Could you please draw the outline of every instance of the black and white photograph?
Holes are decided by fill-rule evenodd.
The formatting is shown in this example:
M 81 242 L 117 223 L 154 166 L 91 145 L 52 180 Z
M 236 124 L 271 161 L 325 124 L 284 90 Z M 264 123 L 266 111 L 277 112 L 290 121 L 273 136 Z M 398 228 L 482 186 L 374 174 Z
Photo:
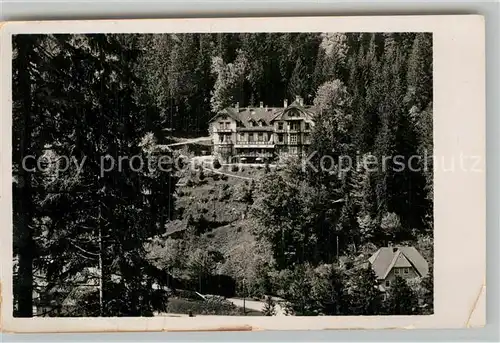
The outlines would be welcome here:
M 133 331 L 226 331 L 451 328 L 481 327 L 485 322 L 485 126 L 484 19 L 479 16 L 374 17 L 252 18 L 26 22 L 8 23 L 0 31 L 1 106 L 0 145 L 0 304 L 2 329 L 15 333 Z
M 12 36 L 13 317 L 97 317 L 322 316 L 433 315 L 433 34 L 424 32 L 236 32 L 228 33 L 98 34 L 18 34 Z

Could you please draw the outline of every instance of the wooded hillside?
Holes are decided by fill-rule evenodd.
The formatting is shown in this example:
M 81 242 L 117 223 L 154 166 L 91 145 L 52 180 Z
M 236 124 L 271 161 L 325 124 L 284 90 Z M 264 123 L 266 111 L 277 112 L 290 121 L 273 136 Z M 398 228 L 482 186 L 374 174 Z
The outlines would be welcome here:
M 176 211 L 178 173 L 148 170 L 130 162 L 102 173 L 103 156 L 140 156 L 146 161 L 157 158 L 152 153 L 157 143 L 168 142 L 164 128 L 179 136 L 207 136 L 208 122 L 215 112 L 238 101 L 242 107 L 256 105 L 261 101 L 271 106 L 280 106 L 284 98 L 293 99 L 297 94 L 320 109 L 312 137 L 313 164 L 326 154 L 334 157 L 330 171 L 301 170 L 299 161 L 292 161 L 282 170 L 268 170 L 256 179 L 251 190 L 242 189 L 248 209 L 246 221 L 253 224 L 248 231 L 272 258 L 262 265 L 254 265 L 255 280 L 235 279 L 237 289 L 252 282 L 261 294 L 277 294 L 287 299 L 294 314 L 370 314 L 386 312 L 396 314 L 416 313 L 416 304 L 394 309 L 401 297 L 412 298 L 404 288 L 382 307 L 361 302 L 381 300 L 371 293 L 372 276 L 360 276 L 339 263 L 342 256 L 353 263 L 359 255 L 390 243 L 416 245 L 432 264 L 433 211 L 432 152 L 432 34 L 423 33 L 248 33 L 212 34 L 107 35 L 16 35 L 13 40 L 13 126 L 14 276 L 15 316 L 32 317 L 34 304 L 48 309 L 46 314 L 88 316 L 146 316 L 165 311 L 169 293 L 152 285 L 168 285 L 167 268 L 160 268 L 148 258 L 146 247 L 151 238 L 163 234 L 171 221 L 185 218 Z M 380 160 L 400 155 L 405 164 L 412 163 L 413 168 L 403 168 L 392 158 L 374 170 L 352 168 L 339 174 L 339 157 L 348 156 L 354 161 L 369 154 Z M 426 285 L 420 297 L 432 309 L 432 286 Z M 64 155 L 82 164 L 70 163 L 65 170 L 58 168 Z M 314 299 L 305 303 L 303 291 L 314 290 Z M 359 300 L 342 305 L 339 299 L 348 295 Z M 217 254 L 210 257 L 222 262 Z M 29 155 L 37 159 L 22 160 Z

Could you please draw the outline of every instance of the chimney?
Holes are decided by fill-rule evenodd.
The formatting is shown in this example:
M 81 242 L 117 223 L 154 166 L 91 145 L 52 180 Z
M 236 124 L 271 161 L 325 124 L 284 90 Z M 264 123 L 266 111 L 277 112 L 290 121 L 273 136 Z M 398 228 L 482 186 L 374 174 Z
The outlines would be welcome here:
M 300 95 L 296 95 L 296 97 L 295 101 L 301 106 L 303 106 L 303 100 L 301 96 Z
M 235 108 L 237 113 L 238 111 L 239 113 L 239 102 L 236 102 Z
M 261 100 L 260 102 L 260 108 L 263 108 L 264 106 L 263 102 Z
M 286 108 L 288 107 L 288 99 L 284 99 L 283 103 L 283 107 Z

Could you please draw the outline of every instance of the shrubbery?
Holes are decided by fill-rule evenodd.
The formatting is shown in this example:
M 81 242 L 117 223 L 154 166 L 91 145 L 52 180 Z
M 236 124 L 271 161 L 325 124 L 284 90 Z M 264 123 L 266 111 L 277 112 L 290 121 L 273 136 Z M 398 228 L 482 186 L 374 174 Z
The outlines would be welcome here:
M 199 301 L 180 299 L 175 299 L 169 299 L 167 307 L 168 313 L 181 313 L 186 314 L 190 312 L 194 315 L 243 315 L 243 309 L 237 307 L 229 301 L 218 298 L 210 298 L 205 301 Z
M 215 159 L 213 163 L 213 167 L 214 169 L 218 169 L 221 168 L 222 165 L 221 164 L 218 159 Z

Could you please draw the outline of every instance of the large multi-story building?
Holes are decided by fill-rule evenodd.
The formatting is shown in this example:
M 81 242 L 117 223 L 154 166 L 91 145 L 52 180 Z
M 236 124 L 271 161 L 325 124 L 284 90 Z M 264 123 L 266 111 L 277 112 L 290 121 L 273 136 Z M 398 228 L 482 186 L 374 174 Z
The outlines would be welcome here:
M 222 110 L 213 117 L 209 124 L 209 129 L 212 140 L 214 154 L 225 161 L 236 162 L 258 162 L 269 161 L 284 155 L 295 155 L 300 156 L 305 153 L 311 142 L 311 132 L 314 125 L 315 111 L 313 107 L 304 105 L 302 97 L 297 96 L 294 102 L 288 105 L 288 101 L 284 100 L 283 107 L 267 107 L 261 102 L 259 107 L 250 107 L 240 108 L 238 104 L 234 107 L 229 107 Z

